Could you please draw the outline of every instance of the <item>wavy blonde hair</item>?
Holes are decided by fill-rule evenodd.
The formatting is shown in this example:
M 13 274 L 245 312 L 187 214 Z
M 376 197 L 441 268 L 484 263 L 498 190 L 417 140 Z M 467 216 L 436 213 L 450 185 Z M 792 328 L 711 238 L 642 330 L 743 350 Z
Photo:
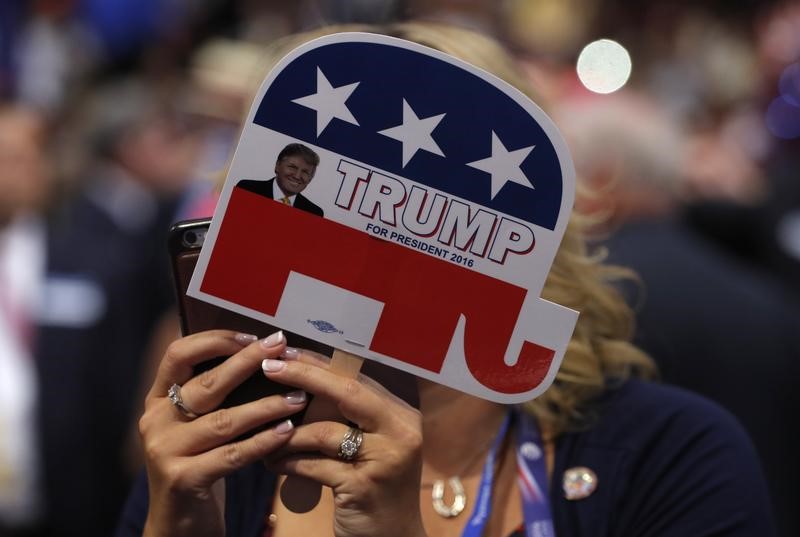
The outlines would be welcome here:
M 605 391 L 611 379 L 619 381 L 632 377 L 651 378 L 656 376 L 656 367 L 647 355 L 631 343 L 634 327 L 632 312 L 615 288 L 611 285 L 614 280 L 635 277 L 630 270 L 603 264 L 603 250 L 591 254 L 586 246 L 585 231 L 593 222 L 574 211 L 543 289 L 542 297 L 580 312 L 574 332 L 553 385 L 542 395 L 524 405 L 525 410 L 536 416 L 548 433 L 554 436 L 586 426 L 592 418 L 590 402 Z M 470 30 L 434 23 L 408 22 L 381 27 L 354 25 L 327 27 L 283 38 L 269 47 L 267 60 L 273 64 L 294 48 L 314 38 L 342 31 L 361 31 L 394 36 L 428 46 L 466 61 L 497 76 L 523 92 L 539 105 L 546 108 L 519 70 L 512 57 L 496 41 Z M 577 196 L 590 194 L 581 186 Z

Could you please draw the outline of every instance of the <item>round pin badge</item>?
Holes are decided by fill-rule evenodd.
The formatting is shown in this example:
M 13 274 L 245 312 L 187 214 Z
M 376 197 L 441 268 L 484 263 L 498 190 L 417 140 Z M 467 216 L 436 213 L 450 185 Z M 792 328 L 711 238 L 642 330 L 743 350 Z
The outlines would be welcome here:
M 566 500 L 578 500 L 583 499 L 591 495 L 596 489 L 598 485 L 598 479 L 595 473 L 587 467 L 581 466 L 568 469 L 564 473 L 562 486 Z

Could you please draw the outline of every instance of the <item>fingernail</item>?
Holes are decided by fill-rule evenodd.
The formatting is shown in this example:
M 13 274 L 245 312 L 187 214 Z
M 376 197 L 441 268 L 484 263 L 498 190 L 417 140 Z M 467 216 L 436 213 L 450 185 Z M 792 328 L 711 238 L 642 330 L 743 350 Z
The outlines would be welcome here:
M 287 403 L 292 404 L 303 404 L 306 400 L 306 394 L 303 390 L 299 390 L 286 393 L 283 396 L 287 402 Z
M 276 372 L 280 371 L 285 368 L 286 363 L 280 360 L 268 359 L 262 360 L 262 369 L 266 372 Z
M 299 349 L 291 347 L 286 347 L 281 356 L 282 358 L 290 360 L 296 360 L 299 356 Z
M 237 333 L 234 337 L 235 341 L 242 345 L 248 345 L 258 339 L 256 335 L 244 333 Z
M 291 431 L 294 427 L 292 420 L 288 419 L 282 422 L 281 422 L 274 427 L 274 431 L 279 434 L 285 434 Z
M 261 345 L 266 348 L 271 348 L 280 344 L 286 340 L 282 331 L 279 331 L 271 335 L 261 341 Z

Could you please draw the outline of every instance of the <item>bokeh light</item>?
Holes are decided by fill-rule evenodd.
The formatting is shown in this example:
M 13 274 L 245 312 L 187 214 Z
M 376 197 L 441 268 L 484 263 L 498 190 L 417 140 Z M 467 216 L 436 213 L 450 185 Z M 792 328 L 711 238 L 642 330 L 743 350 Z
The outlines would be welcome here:
M 625 85 L 631 75 L 632 63 L 628 51 L 621 45 L 615 41 L 608 39 L 602 39 L 593 42 L 584 47 L 577 60 L 577 73 L 580 80 L 587 89 L 596 93 L 607 94 L 616 91 Z
M 797 106 L 784 96 L 779 96 L 772 101 L 767 109 L 765 120 L 768 129 L 776 137 L 784 139 L 794 139 L 800 137 L 800 106 Z

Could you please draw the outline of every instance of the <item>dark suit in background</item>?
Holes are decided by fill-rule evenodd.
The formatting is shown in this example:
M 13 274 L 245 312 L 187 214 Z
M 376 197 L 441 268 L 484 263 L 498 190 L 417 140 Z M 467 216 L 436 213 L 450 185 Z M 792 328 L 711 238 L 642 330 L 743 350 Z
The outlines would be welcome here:
M 173 220 L 175 201 L 155 201 L 147 217 L 133 204 L 131 214 L 140 218 L 129 219 L 98 202 L 108 198 L 108 187 L 99 192 L 90 189 L 61 210 L 51 221 L 47 245 L 47 279 L 48 283 L 67 282 L 74 289 L 86 291 L 68 304 L 68 311 L 87 308 L 87 298 L 97 303 L 95 313 L 88 312 L 79 323 L 65 319 L 40 319 L 37 323 L 35 354 L 39 385 L 39 425 L 44 473 L 44 487 L 46 506 L 46 527 L 36 537 L 80 537 L 110 535 L 132 478 L 124 458 L 130 439 L 131 425 L 141 413 L 140 386 L 143 365 L 142 361 L 153 325 L 174 303 L 166 246 L 167 229 Z
M 641 279 L 642 287 L 632 283 L 623 289 L 636 313 L 637 343 L 655 359 L 666 382 L 682 386 L 712 398 L 732 412 L 744 425 L 754 442 L 766 474 L 782 536 L 798 535 L 800 520 L 796 507 L 800 498 L 796 485 L 800 478 L 800 466 L 796 455 L 800 447 L 800 437 L 793 428 L 800 403 L 795 380 L 800 377 L 800 309 L 781 288 L 696 234 L 678 218 L 653 218 L 627 221 L 606 242 L 610 263 L 631 267 Z
M 273 178 L 267 181 L 255 180 L 241 180 L 237 183 L 236 187 L 273 199 L 274 197 L 273 186 L 276 178 Z M 320 216 L 324 216 L 324 212 L 322 209 L 300 193 L 295 195 L 293 207 Z

